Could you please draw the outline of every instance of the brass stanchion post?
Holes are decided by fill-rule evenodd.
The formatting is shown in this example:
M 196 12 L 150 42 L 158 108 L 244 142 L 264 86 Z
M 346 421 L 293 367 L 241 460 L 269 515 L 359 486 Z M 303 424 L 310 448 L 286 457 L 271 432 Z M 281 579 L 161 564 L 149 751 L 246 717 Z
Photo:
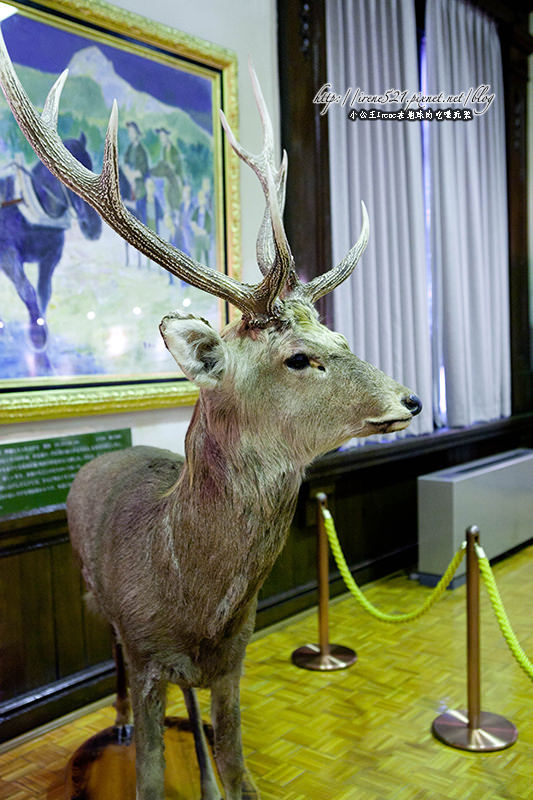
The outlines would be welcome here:
M 480 669 L 480 648 L 479 567 L 475 549 L 479 541 L 479 529 L 474 525 L 467 529 L 467 679 L 467 693 L 468 711 L 447 711 L 434 720 L 432 730 L 435 737 L 444 743 L 458 749 L 480 752 L 496 751 L 511 746 L 517 739 L 517 729 L 511 722 L 499 715 L 481 710 Z
M 300 647 L 292 653 L 292 662 L 299 667 L 316 671 L 329 671 L 343 669 L 354 663 L 357 658 L 356 653 L 351 649 L 341 645 L 331 644 L 329 640 L 329 548 L 327 535 L 324 524 L 323 509 L 327 509 L 327 496 L 323 493 L 318 493 L 316 497 L 317 503 L 317 520 L 318 536 L 317 547 L 318 591 L 319 598 L 318 613 L 319 644 L 310 644 Z
M 329 632 L 329 562 L 328 564 L 329 550 L 327 536 L 325 532 L 322 511 L 322 507 L 327 507 L 327 499 L 325 494 L 318 494 L 317 499 L 318 504 L 317 515 L 318 534 L 317 549 L 317 563 L 319 599 L 318 606 L 319 638 L 319 645 L 321 654 L 327 657 L 330 653 Z
M 479 543 L 479 529 L 475 526 L 471 526 L 467 531 L 467 585 L 466 589 L 467 593 L 467 693 L 468 715 L 468 727 L 470 732 L 477 730 L 480 726 L 481 705 L 480 670 L 480 617 L 479 594 L 479 571 L 475 549 L 475 545 Z

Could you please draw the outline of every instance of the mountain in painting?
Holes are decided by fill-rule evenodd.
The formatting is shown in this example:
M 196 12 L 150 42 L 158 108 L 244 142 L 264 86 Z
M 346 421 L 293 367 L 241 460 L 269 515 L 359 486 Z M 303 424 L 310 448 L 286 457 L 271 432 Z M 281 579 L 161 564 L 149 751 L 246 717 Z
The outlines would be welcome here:
M 119 153 L 124 154 L 128 145 L 126 121 L 134 120 L 142 133 L 142 142 L 147 151 L 151 165 L 160 159 L 160 146 L 157 129 L 165 126 L 171 133 L 171 139 L 184 157 L 189 182 L 198 190 L 203 175 L 213 173 L 213 138 L 183 109 L 163 103 L 146 91 L 139 91 L 117 73 L 112 62 L 96 44 L 76 51 L 70 62 L 69 73 L 61 100 L 58 127 L 61 138 L 78 137 L 83 132 L 87 140 L 87 146 L 92 158 L 95 171 L 100 171 L 108 119 L 113 99 L 117 98 L 119 109 Z M 36 160 L 33 152 L 18 128 L 7 106 L 0 100 L 0 162 L 11 159 L 16 152 L 22 152 L 28 165 Z M 57 76 L 31 67 L 16 65 L 17 72 L 30 98 L 37 108 L 42 108 L 45 99 Z M 147 62 L 147 81 L 149 78 L 149 62 Z
M 106 103 L 110 108 L 115 98 L 120 98 L 120 108 L 129 113 L 157 113 L 168 114 L 172 109 L 162 103 L 148 93 L 135 90 L 128 82 L 117 74 L 112 63 L 95 44 L 78 51 L 72 58 L 69 64 L 69 76 L 80 76 L 92 78 L 101 88 Z
M 115 97 L 119 104 L 119 110 L 130 119 L 134 119 L 139 125 L 143 120 L 145 129 L 147 124 L 173 126 L 172 132 L 186 142 L 200 142 L 210 147 L 210 137 L 185 111 L 161 102 L 147 91 L 140 91 L 131 86 L 125 79 L 118 75 L 111 61 L 98 46 L 93 45 L 76 52 L 69 64 L 69 77 L 88 78 L 96 83 L 100 88 L 106 104 L 110 110 Z M 149 68 L 146 73 L 149 79 Z

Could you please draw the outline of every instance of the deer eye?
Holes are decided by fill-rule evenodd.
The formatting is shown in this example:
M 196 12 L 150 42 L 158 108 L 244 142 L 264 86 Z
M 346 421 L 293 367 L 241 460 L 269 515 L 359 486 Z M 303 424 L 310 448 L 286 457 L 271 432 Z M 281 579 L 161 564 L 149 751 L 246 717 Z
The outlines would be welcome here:
M 284 361 L 289 368 L 299 370 L 303 369 L 309 366 L 310 362 L 308 356 L 303 353 L 296 353 Z

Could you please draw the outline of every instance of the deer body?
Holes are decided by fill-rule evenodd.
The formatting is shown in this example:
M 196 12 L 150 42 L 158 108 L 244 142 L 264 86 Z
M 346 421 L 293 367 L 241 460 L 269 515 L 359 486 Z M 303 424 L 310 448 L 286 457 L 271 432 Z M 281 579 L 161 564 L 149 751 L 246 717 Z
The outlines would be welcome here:
M 186 461 L 166 451 L 141 446 L 103 456 L 83 467 L 73 483 L 67 505 L 71 541 L 81 560 L 85 582 L 125 648 L 134 695 L 150 698 L 146 707 L 136 713 L 152 720 L 145 726 L 154 732 L 138 781 L 155 774 L 162 782 L 162 768 L 154 770 L 150 760 L 162 764 L 162 695 L 169 680 L 185 690 L 210 686 L 214 692 L 213 713 L 217 759 L 228 799 L 240 798 L 243 770 L 238 719 L 238 686 L 246 645 L 253 630 L 257 594 L 285 541 L 305 467 L 314 457 L 353 436 L 386 428 L 405 428 L 412 416 L 405 406 L 408 390 L 350 353 L 344 338 L 321 325 L 311 304 L 287 301 L 281 326 L 258 331 L 253 338 L 236 323 L 221 336 L 194 317 L 166 316 L 161 327 L 166 343 L 187 374 L 201 386 L 201 393 L 186 440 Z M 292 367 L 295 353 L 309 365 Z
M 137 447 L 103 456 L 83 467 L 74 481 L 67 502 L 70 535 L 94 604 L 111 624 L 126 653 L 135 727 L 138 800 L 164 800 L 163 718 L 166 683 L 173 682 L 182 687 L 194 734 L 201 776 L 202 800 L 219 800 L 219 793 L 208 755 L 194 687 L 210 687 L 216 762 L 227 800 L 241 800 L 244 771 L 240 729 L 239 682 L 246 645 L 253 630 L 257 595 L 285 541 L 305 468 L 316 457 L 353 437 L 403 430 L 421 409 L 421 402 L 409 390 L 351 353 L 345 338 L 322 325 L 312 304 L 349 277 L 366 246 L 369 229 L 365 206 L 360 239 L 338 265 L 304 285 L 298 278 L 282 223 L 287 163 L 275 166 L 272 127 L 254 71 L 250 71 L 265 136 L 261 154 L 251 155 L 237 143 L 222 114 L 222 122 L 234 151 L 257 174 L 265 194 L 266 210 L 257 241 L 257 256 L 263 279 L 252 287 L 199 263 L 160 238 L 125 209 L 120 194 L 117 142 L 118 117 L 115 103 L 109 122 L 101 175 L 88 171 L 65 148 L 56 131 L 59 99 L 66 73 L 54 85 L 39 115 L 19 83 L 0 35 L 0 83 L 15 116 L 34 149 L 52 173 L 91 204 L 113 228 L 145 255 L 178 277 L 234 304 L 243 314 L 220 334 L 201 319 L 175 312 L 164 317 L 160 327 L 165 344 L 185 375 L 201 389 L 186 440 L 186 459 L 156 448 Z M 117 726 L 128 721 L 129 709 L 127 703 L 117 708 Z
M 84 578 L 98 606 L 119 633 L 131 661 L 151 660 L 168 679 L 184 688 L 209 686 L 216 676 L 236 667 L 230 651 L 223 658 L 220 647 L 237 633 L 253 611 L 256 594 L 284 542 L 296 499 L 301 476 L 292 476 L 277 485 L 278 506 L 268 510 L 257 495 L 257 486 L 250 487 L 237 496 L 238 484 L 231 483 L 231 471 L 216 487 L 210 478 L 196 480 L 191 493 L 189 472 L 181 457 L 157 448 L 137 447 L 103 456 L 85 466 L 75 479 L 68 500 L 70 537 L 83 565 Z M 257 477 L 250 471 L 251 482 Z

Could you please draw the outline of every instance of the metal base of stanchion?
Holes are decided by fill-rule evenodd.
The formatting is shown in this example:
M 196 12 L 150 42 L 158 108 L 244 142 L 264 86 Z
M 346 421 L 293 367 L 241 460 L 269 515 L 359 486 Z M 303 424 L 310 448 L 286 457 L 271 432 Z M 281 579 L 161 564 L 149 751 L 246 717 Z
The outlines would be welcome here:
M 457 749 L 479 752 L 491 752 L 504 749 L 514 744 L 517 739 L 518 732 L 515 726 L 507 719 L 497 714 L 481 711 L 479 717 L 479 727 L 474 729 L 469 728 L 467 711 L 450 710 L 436 718 L 433 723 L 432 730 L 434 736 L 442 742 Z
M 344 669 L 356 662 L 357 656 L 355 652 L 349 648 L 344 646 L 333 644 L 329 644 L 329 653 L 321 653 L 319 645 L 309 644 L 296 649 L 292 654 L 292 660 L 293 664 L 301 668 L 316 671 L 330 671 Z

